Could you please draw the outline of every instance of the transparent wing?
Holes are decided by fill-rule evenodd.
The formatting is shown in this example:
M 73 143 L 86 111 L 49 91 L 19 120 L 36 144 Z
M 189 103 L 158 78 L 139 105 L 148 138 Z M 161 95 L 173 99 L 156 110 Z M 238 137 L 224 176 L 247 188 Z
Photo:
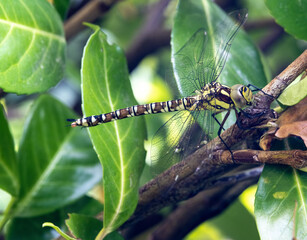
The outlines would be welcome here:
M 210 111 L 199 111 L 181 111 L 177 113 L 166 122 L 157 132 L 154 136 L 152 142 L 150 155 L 151 161 L 151 171 L 154 176 L 164 171 L 198 149 L 202 145 L 208 141 L 212 132 L 202 129 L 210 129 L 213 127 L 208 125 L 212 124 Z M 200 122 L 208 127 L 205 128 L 198 124 Z
M 185 45 L 175 54 L 176 78 L 180 80 L 181 87 L 185 93 L 190 93 L 202 87 L 206 84 L 217 80 L 223 69 L 232 43 L 236 34 L 241 26 L 247 20 L 247 10 L 243 9 L 244 10 L 235 11 L 231 13 L 221 21 L 211 23 L 210 29 L 200 29 L 196 32 L 193 35 Z
M 205 29 L 200 29 L 194 33 L 187 43 L 176 53 L 174 58 L 175 60 L 175 66 L 176 70 L 174 72 L 177 80 L 180 79 L 180 90 L 185 92 L 187 94 L 192 94 L 195 90 L 200 89 L 203 85 L 199 75 L 201 72 L 201 68 L 203 64 L 204 52 L 207 45 L 208 40 L 208 36 L 206 33 Z
M 190 94 L 196 90 L 198 90 L 208 83 L 216 81 L 220 75 L 224 67 L 233 40 L 241 25 L 246 21 L 247 15 L 247 10 L 239 10 L 231 13 L 222 20 L 215 22 L 211 21 L 209 29 L 199 29 L 179 51 L 174 55 L 174 63 L 176 79 L 180 81 L 179 88 L 182 94 Z M 158 174 L 175 164 L 193 152 L 210 139 L 213 133 L 213 119 L 210 111 L 200 110 L 193 111 L 181 111 L 177 113 L 160 128 L 155 135 L 152 141 L 151 152 L 151 169 L 154 175 Z
M 211 81 L 216 81 L 223 69 L 225 65 L 230 48 L 233 41 L 240 27 L 244 24 L 247 19 L 247 9 L 240 9 L 242 10 L 235 11 L 228 14 L 229 18 L 226 18 L 222 21 L 216 26 L 214 36 L 217 36 L 213 43 L 214 49 L 210 50 L 210 47 L 208 50 L 208 55 L 213 56 L 212 58 L 216 58 L 214 67 L 212 69 L 212 73 L 208 76 Z

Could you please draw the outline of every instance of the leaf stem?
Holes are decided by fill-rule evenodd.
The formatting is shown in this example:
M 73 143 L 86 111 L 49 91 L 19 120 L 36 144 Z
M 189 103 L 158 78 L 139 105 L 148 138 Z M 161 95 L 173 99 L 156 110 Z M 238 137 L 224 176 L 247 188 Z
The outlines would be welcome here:
M 5 211 L 2 219 L 0 223 L 0 231 L 1 233 L 5 225 L 8 221 L 8 220 L 12 218 L 13 214 L 13 207 L 16 201 L 16 198 L 12 197 Z
M 95 240 L 101 240 L 105 237 L 107 233 L 106 234 L 105 228 L 102 228 L 96 237 Z

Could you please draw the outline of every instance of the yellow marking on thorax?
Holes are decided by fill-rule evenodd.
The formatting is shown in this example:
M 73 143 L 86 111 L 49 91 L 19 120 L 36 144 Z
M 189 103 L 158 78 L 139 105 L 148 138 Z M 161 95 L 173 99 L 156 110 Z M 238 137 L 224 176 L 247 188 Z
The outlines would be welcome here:
M 209 110 L 213 112 L 220 112 L 224 110 L 229 110 L 227 109 L 233 108 L 233 104 L 226 102 L 223 101 L 213 96 L 217 96 L 218 94 L 218 90 L 220 90 L 219 86 L 223 86 L 221 85 L 217 85 L 218 87 L 216 88 L 212 88 L 206 87 L 208 88 L 203 88 L 202 95 L 203 99 L 205 99 L 205 100 L 202 107 L 201 108 L 205 110 Z M 219 94 L 221 94 L 230 98 L 230 97 L 229 93 L 222 89 Z

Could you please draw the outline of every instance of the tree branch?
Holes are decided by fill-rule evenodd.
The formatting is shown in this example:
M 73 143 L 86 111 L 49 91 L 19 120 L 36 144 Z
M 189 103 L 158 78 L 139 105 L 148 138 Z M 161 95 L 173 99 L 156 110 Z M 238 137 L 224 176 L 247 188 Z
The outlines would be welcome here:
M 249 186 L 256 183 L 262 171 L 262 166 L 259 167 L 238 172 L 235 174 L 225 176 L 217 179 L 211 182 L 212 186 L 208 185 L 207 190 L 201 192 L 186 201 L 167 217 L 155 230 L 149 238 L 150 239 L 158 240 L 171 239 L 180 239 L 182 238 L 201 223 L 219 214 Z M 307 163 L 307 151 L 296 150 L 288 151 L 267 151 L 245 150 L 233 151 L 236 164 L 260 164 L 264 163 L 275 164 L 283 164 L 298 168 L 306 167 Z M 229 151 L 220 150 L 211 154 L 216 164 L 234 164 L 233 160 Z
M 185 202 L 181 205 L 164 220 L 155 230 L 149 238 L 150 239 L 160 240 L 169 239 L 181 239 L 185 236 L 192 230 L 205 221 L 219 214 L 227 207 L 249 186 L 257 182 L 261 171 L 259 171 L 257 175 L 250 178 L 241 182 L 229 184 L 212 189 L 200 192 L 195 196 Z
M 307 69 L 307 50 L 306 50 L 296 59 L 281 73 L 277 76 L 267 85 L 263 88 L 263 91 L 269 94 L 275 98 L 277 98 L 288 85 L 293 81 L 303 72 Z

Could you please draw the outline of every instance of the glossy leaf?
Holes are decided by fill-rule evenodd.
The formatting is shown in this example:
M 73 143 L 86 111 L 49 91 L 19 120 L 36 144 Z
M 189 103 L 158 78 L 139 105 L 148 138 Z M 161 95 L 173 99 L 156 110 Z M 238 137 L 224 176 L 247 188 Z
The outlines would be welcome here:
M 95 217 L 96 216 L 103 211 L 103 205 L 97 200 L 86 195 L 71 204 L 65 207 L 63 210 L 64 211 L 68 213 L 74 213 L 85 214 L 89 216 Z
M 69 203 L 83 195 L 95 185 L 101 179 L 101 167 L 85 130 L 75 129 L 65 126 L 65 119 L 74 116 L 73 112 L 61 103 L 47 95 L 42 95 L 34 104 L 26 121 L 18 155 L 18 165 L 20 173 L 20 195 L 18 200 L 12 211 L 17 216 L 31 216 L 40 215 L 54 210 Z
M 86 240 L 93 240 L 99 232 L 102 227 L 102 222 L 93 217 L 88 216 L 79 214 L 69 214 L 69 218 L 70 219 L 66 220 L 66 224 L 69 228 L 70 232 L 74 234 L 73 235 L 79 239 Z
M 207 239 L 221 239 L 250 240 L 259 240 L 259 235 L 257 231 L 255 220 L 252 214 L 237 200 L 236 200 L 224 211 L 219 215 L 212 219 L 203 223 L 195 229 L 185 238 L 186 240 Z
M 305 78 L 298 82 L 287 87 L 278 98 L 277 100 L 281 103 L 286 106 L 291 106 L 296 104 L 306 97 L 307 95 L 307 90 L 306 92 L 307 86 L 307 77 L 305 77 Z
M 177 69 L 176 62 L 176 58 L 178 58 L 178 52 L 199 29 L 204 29 L 207 33 L 208 42 L 214 42 L 217 37 L 212 33 L 219 33 L 215 28 L 219 29 L 225 27 L 222 23 L 225 19 L 229 18 L 226 13 L 221 10 L 218 6 L 211 1 L 205 0 L 200 1 L 198 0 L 179 1 L 176 17 L 175 17 L 171 40 L 172 48 L 172 60 L 176 79 L 179 89 L 183 89 L 183 95 L 189 95 L 194 93 L 190 93 L 184 88 L 192 84 L 184 79 L 178 78 L 178 72 L 182 71 L 182 69 Z M 240 30 L 233 41 L 225 66 L 218 80 L 220 82 L 229 86 L 236 84 L 252 84 L 260 88 L 264 86 L 267 81 L 259 52 L 247 35 L 241 30 Z M 211 58 L 211 56 L 204 56 L 205 61 Z M 232 118 L 232 121 L 227 121 L 232 123 L 236 120 Z
M 124 238 L 117 232 L 115 231 L 109 234 L 109 235 L 104 238 L 104 240 L 124 240 Z
M 100 125 L 92 128 L 88 128 L 92 142 L 103 167 L 103 178 L 105 198 L 104 221 L 104 231 L 101 232 L 101 237 L 118 228 L 121 224 L 127 220 L 134 211 L 138 200 L 138 195 L 139 179 L 144 165 L 145 155 L 144 147 L 145 129 L 144 119 L 141 117 L 136 117 L 132 119 L 126 119 Z M 131 88 L 129 80 L 125 57 L 123 52 L 118 46 L 108 43 L 106 36 L 98 27 L 92 25 L 96 32 L 90 37 L 84 50 L 82 65 L 82 86 L 83 108 L 85 116 L 96 115 L 109 112 L 136 104 Z
M 87 196 L 83 196 L 83 197 L 65 207 L 58 210 L 49 214 L 37 217 L 27 218 L 16 218 L 9 222 L 6 227 L 6 239 L 12 240 L 16 239 L 21 240 L 49 240 L 54 239 L 58 236 L 50 225 L 46 224 L 42 227 L 43 224 L 47 222 L 52 222 L 53 225 L 57 226 L 61 226 L 62 229 L 67 232 L 67 228 L 63 226 L 64 222 L 67 218 L 67 213 L 75 212 L 87 214 L 91 214 L 92 217 L 96 216 L 98 213 L 102 211 L 102 206 L 94 199 L 90 198 Z M 95 237 L 91 238 L 94 239 Z
M 275 19 L 277 23 L 281 25 L 286 31 L 297 38 L 307 40 L 307 24 L 305 24 L 307 20 L 306 16 L 307 6 L 307 1 L 299 1 L 277 0 L 266 0 L 265 2 L 272 15 Z
M 12 195 L 16 196 L 18 189 L 18 182 L 17 165 L 17 161 L 15 152 L 13 139 L 11 134 L 9 128 L 7 121 L 4 115 L 4 109 L 0 103 L 0 131 L 1 135 L 0 140 L 0 188 L 6 191 Z
M 0 87 L 7 92 L 14 92 L 20 94 L 27 94 L 44 91 L 57 84 L 63 75 L 65 59 L 65 47 L 66 47 L 62 22 L 54 8 L 45 0 L 17 0 L 13 1 L 1 1 L 0 6 L 0 59 L 2 59 L 0 67 Z
M 213 224 L 225 235 L 224 239 L 229 239 L 244 240 L 248 239 L 250 240 L 254 239 L 255 240 L 259 239 L 259 235 L 257 231 L 256 223 L 253 215 L 247 211 L 247 209 L 237 200 L 232 203 L 222 214 L 211 220 L 208 222 Z
M 65 19 L 69 6 L 70 2 L 70 0 L 54 0 L 54 5 L 60 15 L 62 19 Z
M 62 221 L 63 215 L 62 217 L 63 212 L 57 211 L 50 214 L 38 217 L 28 218 L 17 218 L 13 219 L 6 225 L 5 238 L 7 240 L 47 240 L 54 239 L 57 235 L 52 228 L 43 228 L 42 225 L 45 221 L 51 221 L 55 224 L 61 225 Z
M 259 232 L 262 239 L 278 240 L 285 239 L 292 239 L 292 237 L 296 237 L 296 239 L 306 239 L 307 235 L 307 212 L 306 208 L 307 202 L 307 194 L 306 190 L 307 184 L 307 173 L 284 166 L 272 166 L 266 165 L 259 181 L 258 189 L 256 194 L 255 203 L 255 214 Z M 292 236 L 294 232 L 296 236 Z M 295 226 L 295 232 L 293 230 Z

